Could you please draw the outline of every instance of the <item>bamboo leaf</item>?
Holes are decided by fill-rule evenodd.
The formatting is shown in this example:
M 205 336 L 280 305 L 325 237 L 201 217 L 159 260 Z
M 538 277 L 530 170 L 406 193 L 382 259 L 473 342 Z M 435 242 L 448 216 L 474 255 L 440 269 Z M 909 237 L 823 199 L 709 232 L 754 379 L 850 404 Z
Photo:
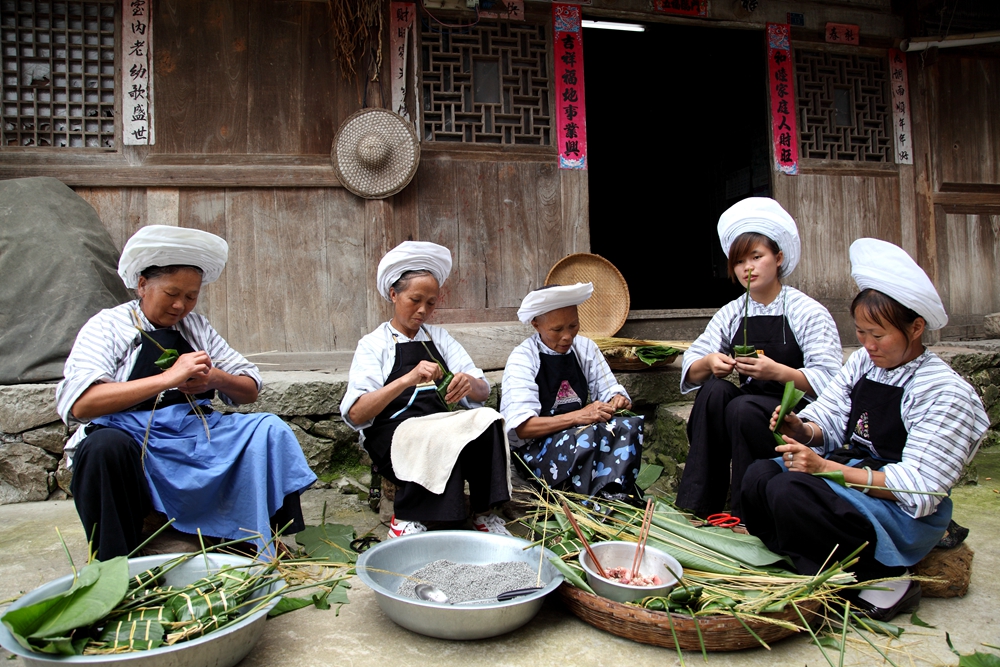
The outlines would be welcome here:
M 179 352 L 175 349 L 169 348 L 164 350 L 160 357 L 153 363 L 162 370 L 166 370 L 172 367 L 179 357 Z
M 592 588 L 587 583 L 580 574 L 565 562 L 558 558 L 554 558 L 550 557 L 548 560 L 554 567 L 562 573 L 566 581 L 578 588 L 592 594 L 596 594 Z
M 638 359 L 649 366 L 661 361 L 665 361 L 673 358 L 681 352 L 675 348 L 659 345 L 649 345 L 645 346 L 640 346 L 635 348 L 635 354 Z
M 834 482 L 842 486 L 846 487 L 847 485 L 843 472 L 838 470 L 839 471 L 821 472 L 813 473 L 814 476 L 823 478 Z
M 988 653 L 984 653 L 976 651 L 973 654 L 960 656 L 959 663 L 959 667 L 1000 667 L 1000 656 Z
M 805 392 L 795 388 L 794 382 L 790 381 L 785 384 L 779 412 L 773 433 L 775 439 L 780 446 L 785 444 L 779 432 L 780 427 L 786 415 L 800 402 L 805 395 Z
M 41 645 L 60 642 L 59 652 L 66 650 L 66 644 L 60 640 L 68 638 L 75 629 L 91 625 L 107 615 L 123 600 L 128 590 L 128 564 L 126 557 L 118 557 L 104 562 L 96 561 L 83 568 L 75 584 L 67 591 L 38 602 L 6 613 L 1 619 L 23 647 L 36 651 Z
M 644 491 L 659 479 L 664 469 L 664 466 L 643 463 L 635 483 L 638 488 Z
M 307 526 L 295 535 L 295 540 L 305 551 L 310 558 L 322 558 L 341 563 L 345 562 L 352 563 L 356 561 L 357 553 L 349 546 L 356 535 L 353 527 L 348 525 L 325 523 L 319 526 Z
M 936 628 L 936 626 L 927 623 L 921 619 L 917 616 L 916 612 L 913 612 L 910 619 L 910 623 L 916 626 L 928 628 Z

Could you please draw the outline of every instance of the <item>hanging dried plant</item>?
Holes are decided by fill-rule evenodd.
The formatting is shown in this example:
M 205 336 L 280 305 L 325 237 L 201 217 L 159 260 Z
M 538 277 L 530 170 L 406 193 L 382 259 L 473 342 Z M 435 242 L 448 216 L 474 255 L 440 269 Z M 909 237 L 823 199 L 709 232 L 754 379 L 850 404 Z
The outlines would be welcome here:
M 381 0 L 328 0 L 332 17 L 332 31 L 336 40 L 335 47 L 336 54 L 341 64 L 342 75 L 346 79 L 352 78 L 356 73 L 358 64 L 364 57 L 367 52 L 372 52 L 366 76 L 373 81 L 377 81 L 381 69 L 383 17 Z

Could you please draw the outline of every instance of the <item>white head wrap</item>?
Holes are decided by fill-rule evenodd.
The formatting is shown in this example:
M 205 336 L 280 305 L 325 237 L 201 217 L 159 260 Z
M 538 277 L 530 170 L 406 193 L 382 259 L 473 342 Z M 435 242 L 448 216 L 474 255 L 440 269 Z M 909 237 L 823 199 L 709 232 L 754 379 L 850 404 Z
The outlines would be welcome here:
M 127 287 L 133 289 L 137 288 L 139 273 L 151 266 L 190 265 L 203 270 L 202 284 L 208 284 L 217 280 L 225 266 L 228 256 L 228 243 L 215 234 L 195 229 L 161 225 L 149 225 L 138 230 L 127 242 L 120 257 L 118 272 Z
M 855 241 L 850 248 L 851 273 L 860 290 L 871 289 L 876 290 L 892 298 L 912 310 L 925 319 L 929 330 L 941 329 L 948 323 L 948 317 L 938 293 L 928 276 L 904 250 L 889 242 L 871 238 L 862 238 Z
M 763 197 L 750 197 L 737 202 L 721 215 L 718 224 L 718 232 L 722 248 L 728 258 L 730 249 L 736 238 L 744 233 L 753 232 L 762 234 L 776 242 L 783 255 L 784 276 L 790 275 L 800 260 L 800 241 L 796 224 L 793 218 L 774 199 Z
M 573 285 L 548 287 L 532 291 L 525 296 L 516 314 L 522 323 L 529 324 L 537 316 L 565 307 L 578 305 L 589 299 L 593 292 L 593 283 L 577 283 Z
M 450 274 L 452 266 L 452 257 L 448 248 L 431 242 L 405 241 L 388 252 L 380 261 L 377 272 L 377 289 L 386 300 L 391 301 L 389 289 L 406 271 L 429 270 L 442 287 Z

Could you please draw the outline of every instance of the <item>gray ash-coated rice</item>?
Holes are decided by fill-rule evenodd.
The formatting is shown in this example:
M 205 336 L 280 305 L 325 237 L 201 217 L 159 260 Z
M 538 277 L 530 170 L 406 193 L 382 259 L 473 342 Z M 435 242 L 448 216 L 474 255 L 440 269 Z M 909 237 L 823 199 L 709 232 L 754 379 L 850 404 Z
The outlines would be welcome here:
M 535 586 L 537 581 L 537 571 L 528 564 L 520 561 L 511 561 L 481 565 L 462 563 L 456 563 L 446 560 L 437 560 L 416 571 L 399 586 L 397 594 L 410 598 L 417 598 L 414 589 L 418 583 L 432 583 L 446 593 L 452 603 L 495 597 L 503 592 Z

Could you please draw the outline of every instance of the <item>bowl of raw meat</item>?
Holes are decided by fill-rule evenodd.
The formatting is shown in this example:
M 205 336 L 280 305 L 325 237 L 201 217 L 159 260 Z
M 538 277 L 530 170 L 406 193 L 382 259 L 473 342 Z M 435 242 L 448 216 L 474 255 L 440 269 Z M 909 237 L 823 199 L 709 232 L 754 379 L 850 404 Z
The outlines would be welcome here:
M 636 552 L 636 544 L 631 542 L 611 541 L 591 544 L 592 550 L 608 577 L 602 577 L 586 551 L 581 551 L 579 561 L 586 574 L 588 583 L 598 595 L 617 602 L 630 602 L 653 596 L 664 596 L 676 586 L 678 577 L 683 577 L 682 565 L 674 558 L 661 550 L 646 546 L 636 572 L 632 568 Z

